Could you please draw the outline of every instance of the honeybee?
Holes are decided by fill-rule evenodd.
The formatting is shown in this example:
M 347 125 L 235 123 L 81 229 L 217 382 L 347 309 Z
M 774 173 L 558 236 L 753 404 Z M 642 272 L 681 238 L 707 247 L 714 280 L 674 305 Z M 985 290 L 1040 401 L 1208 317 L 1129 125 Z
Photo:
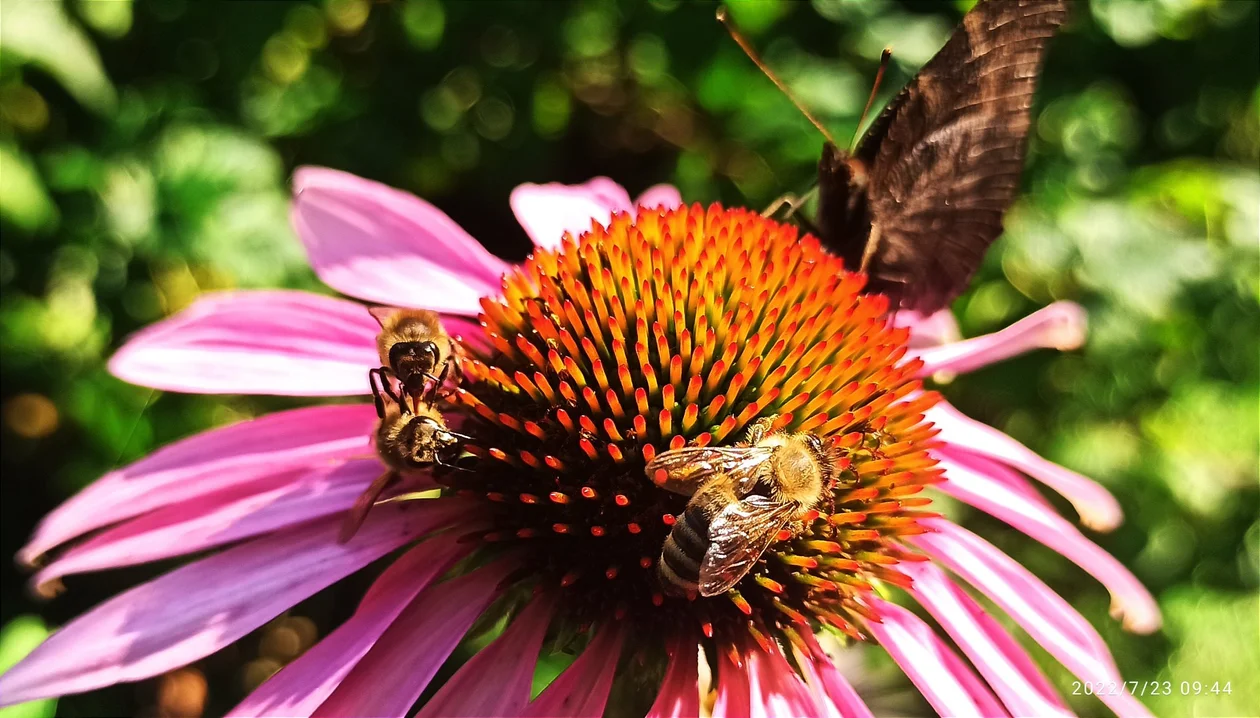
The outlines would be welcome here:
M 664 585 L 677 594 L 697 590 L 704 597 L 725 593 L 744 577 L 783 530 L 802 519 L 834 485 L 836 474 L 834 460 L 823 440 L 812 433 L 770 432 L 774 416 L 757 421 L 748 431 L 741 445 L 730 447 L 686 447 L 662 452 L 646 465 L 646 474 L 665 489 L 691 497 L 683 513 L 677 517 L 657 564 L 658 575 Z
M 373 307 L 368 310 L 380 324 L 382 330 L 376 339 L 382 367 L 368 371 L 378 415 L 383 414 L 382 388 L 388 385 L 387 372 L 397 378 L 405 395 L 416 401 L 425 393 L 426 382 L 432 382 L 430 400 L 446 380 L 448 373 L 453 367 L 458 371 L 455 359 L 455 344 L 442 328 L 438 314 L 427 310 Z M 377 389 L 378 380 L 382 389 Z
M 388 470 L 374 481 L 356 500 L 343 522 L 338 540 L 343 543 L 353 537 L 380 496 L 388 487 L 401 480 L 404 474 L 433 465 L 457 468 L 451 461 L 458 455 L 457 445 L 472 438 L 450 430 L 440 412 L 430 404 L 416 401 L 412 412 L 398 401 L 382 405 L 382 415 L 375 434 L 376 451 Z

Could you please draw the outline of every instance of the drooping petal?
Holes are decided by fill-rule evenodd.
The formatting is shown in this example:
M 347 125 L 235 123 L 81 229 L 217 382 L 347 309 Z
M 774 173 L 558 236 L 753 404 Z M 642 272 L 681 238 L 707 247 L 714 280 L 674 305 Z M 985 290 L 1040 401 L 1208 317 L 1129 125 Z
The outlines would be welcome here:
M 938 486 L 941 490 L 1000 519 L 1058 552 L 1081 567 L 1106 587 L 1112 596 L 1111 614 L 1128 630 L 1139 633 L 1149 633 L 1157 629 L 1161 622 L 1159 609 L 1150 593 L 1118 560 L 1086 538 L 1070 523 L 1043 504 L 1031 501 L 989 476 L 993 463 L 978 456 L 938 456 L 940 466 L 945 469 L 948 480 Z
M 467 508 L 460 502 L 442 500 L 415 506 L 394 505 L 374 513 L 353 541 L 342 546 L 335 541 L 339 522 L 335 519 L 314 522 L 245 543 L 183 567 L 111 599 L 61 629 L 0 678 L 0 705 L 90 690 L 117 683 L 145 679 L 199 659 L 240 638 L 289 607 L 422 534 L 450 522 Z
M 668 651 L 670 659 L 665 676 L 653 705 L 645 718 L 688 718 L 699 715 L 700 707 L 700 696 L 698 688 L 698 673 L 699 647 L 695 639 L 684 636 L 680 636 L 670 643 Z
M 261 685 L 228 714 L 229 718 L 268 718 L 272 716 L 295 718 L 310 716 L 415 597 L 453 564 L 470 553 L 475 545 L 459 542 L 459 533 L 447 532 L 426 541 L 409 551 L 388 567 L 374 583 L 357 610 L 347 621 Z
M 1071 503 L 1079 515 L 1082 525 L 1097 531 L 1111 531 L 1123 521 L 1123 512 L 1112 494 L 1093 480 L 1046 460 L 1016 440 L 993 428 L 967 417 L 945 401 L 941 401 L 924 412 L 940 431 L 939 438 L 947 442 L 949 451 L 959 449 L 1004 463 L 1040 481 L 1059 493 Z
M 292 477 L 286 474 L 268 477 L 253 483 L 238 485 L 201 497 L 195 502 L 172 504 L 105 531 L 72 548 L 38 573 L 32 581 L 38 587 L 70 574 L 138 564 L 202 551 L 274 531 L 348 509 L 370 482 L 384 471 L 383 465 L 375 459 L 366 459 L 317 468 Z
M 529 703 L 521 714 L 521 718 L 599 718 L 603 715 L 620 655 L 624 634 L 620 623 L 614 622 L 603 627 L 579 657 L 533 701 Z
M 745 664 L 749 680 L 751 712 L 752 718 L 777 718 L 781 716 L 820 716 L 824 711 L 819 702 L 828 704 L 826 708 L 835 710 L 823 695 L 814 696 L 780 653 L 755 650 L 746 653 Z
M 666 184 L 657 184 L 644 191 L 634 202 L 634 206 L 650 209 L 670 210 L 682 205 L 682 199 L 680 193 L 676 187 Z
M 552 183 L 541 185 L 528 183 L 515 187 L 510 196 L 510 205 L 518 221 L 538 247 L 552 249 L 559 247 L 564 233 L 569 232 L 575 236 L 590 230 L 593 221 L 606 226 L 614 213 L 633 211 L 629 195 L 622 187 L 606 177 L 597 177 L 583 184 L 571 185 Z
M 919 374 L 927 377 L 941 371 L 964 373 L 1039 348 L 1066 350 L 1075 349 L 1084 342 L 1086 327 L 1086 317 L 1083 309 L 1074 302 L 1060 301 L 1043 308 L 995 333 L 945 345 L 923 349 L 918 356 L 925 362 Z
M 294 173 L 291 221 L 306 250 L 316 274 L 330 286 L 350 296 L 378 303 L 473 316 L 479 311 L 479 297 L 498 294 L 500 278 L 508 265 L 489 253 L 441 210 L 413 195 L 354 175 L 319 167 L 301 167 Z
M 936 711 L 943 716 L 977 716 L 983 718 L 1009 715 L 984 684 L 962 660 L 948 648 L 929 626 L 908 610 L 874 597 L 870 602 L 883 622 L 867 621 L 867 628 L 911 680 Z
M 873 718 L 873 715 L 856 691 L 835 666 L 812 634 L 802 630 L 801 635 L 809 646 L 812 656 L 806 656 L 797 651 L 798 664 L 804 668 L 806 681 L 818 691 L 825 693 L 843 718 Z
M 404 716 L 476 619 L 499 593 L 497 585 L 516 565 L 510 560 L 501 561 L 428 588 L 408 605 L 313 714 L 333 717 L 354 715 L 387 716 Z
M 315 396 L 357 395 L 369 393 L 366 372 L 379 363 L 374 340 L 380 328 L 361 304 L 303 291 L 226 291 L 205 295 L 185 310 L 132 336 L 109 361 L 109 372 L 130 383 L 176 392 Z
M 466 662 L 419 711 L 415 718 L 481 718 L 487 716 L 514 716 L 520 714 L 528 702 L 538 655 L 555 607 L 553 597 L 543 594 L 538 596 L 513 620 L 504 633 Z M 487 690 L 487 681 L 493 681 L 493 690 Z
M 213 492 L 345 458 L 373 455 L 368 440 L 376 420 L 373 406 L 367 404 L 314 407 L 280 412 L 198 434 L 161 449 L 131 465 L 107 474 L 48 514 L 38 526 L 30 542 L 17 554 L 20 561 L 31 565 L 49 549 L 89 531 L 168 505 L 187 502 Z
M 750 716 L 752 711 L 749 677 L 743 666 L 736 665 L 724 650 L 719 650 L 718 671 L 716 678 L 716 697 L 713 709 L 713 716 Z
M 925 607 L 954 640 L 1014 716 L 1067 716 L 1071 714 L 1023 649 L 1001 627 L 983 621 L 983 610 L 953 584 L 939 568 L 929 562 L 905 561 L 898 568 L 915 581 L 909 592 Z
M 938 562 L 965 579 L 1006 612 L 1046 650 L 1083 681 L 1123 685 L 1123 681 L 1102 638 L 1068 603 L 1020 564 L 975 534 L 944 519 L 928 519 L 922 523 L 934 531 L 908 539 Z M 1119 715 L 1149 715 L 1146 709 L 1127 691 L 1101 692 L 1098 696 Z
M 957 322 L 951 310 L 946 308 L 925 317 L 917 311 L 909 310 L 900 310 L 893 315 L 893 325 L 900 327 L 908 327 L 911 333 L 908 344 L 912 349 L 937 346 L 960 341 L 961 335 Z

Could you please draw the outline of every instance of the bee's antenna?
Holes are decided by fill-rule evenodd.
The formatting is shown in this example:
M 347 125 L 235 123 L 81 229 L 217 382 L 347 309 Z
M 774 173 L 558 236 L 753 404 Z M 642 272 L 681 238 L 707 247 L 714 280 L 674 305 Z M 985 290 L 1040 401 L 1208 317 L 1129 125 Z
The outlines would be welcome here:
M 855 149 L 861 136 L 861 132 L 866 118 L 872 106 L 881 83 L 892 52 L 891 48 L 887 47 L 881 53 L 880 64 L 871 90 L 866 104 L 855 128 L 853 138 L 850 145 L 850 153 Z
M 821 122 L 796 98 L 790 90 L 761 60 L 746 38 L 742 35 L 729 17 L 726 6 L 722 5 L 717 9 L 716 18 L 726 29 L 733 39 L 750 59 L 780 90 L 806 118 L 824 137 L 829 142 L 835 144 L 834 138 Z

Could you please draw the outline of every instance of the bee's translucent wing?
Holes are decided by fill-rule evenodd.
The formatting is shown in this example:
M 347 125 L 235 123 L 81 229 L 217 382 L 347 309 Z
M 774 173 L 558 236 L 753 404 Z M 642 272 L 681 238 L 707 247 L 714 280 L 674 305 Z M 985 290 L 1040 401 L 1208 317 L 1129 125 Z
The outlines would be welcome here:
M 652 459 L 646 466 L 646 475 L 656 483 L 658 471 L 665 471 L 664 483 L 657 483 L 664 489 L 686 496 L 691 496 L 710 479 L 719 474 L 728 474 L 738 482 L 737 495 L 744 496 L 756 482 L 759 468 L 773 453 L 775 447 L 752 446 L 748 447 L 687 447 L 665 451 Z
M 725 507 L 719 515 L 710 522 L 708 536 L 710 543 L 699 571 L 700 593 L 704 596 L 713 596 L 726 592 L 746 575 L 792 517 L 796 507 L 793 503 L 777 502 L 764 496 L 754 495 Z

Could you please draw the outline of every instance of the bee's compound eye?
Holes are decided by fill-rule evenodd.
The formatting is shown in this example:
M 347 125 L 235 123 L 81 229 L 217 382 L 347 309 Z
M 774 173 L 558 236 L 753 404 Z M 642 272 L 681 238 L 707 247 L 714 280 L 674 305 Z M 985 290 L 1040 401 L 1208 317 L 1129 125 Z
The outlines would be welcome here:
M 389 355 L 390 366 L 397 372 L 404 360 L 414 353 L 415 346 L 413 342 L 400 342 L 395 344 L 390 348 Z
M 435 366 L 439 359 L 439 350 L 437 344 L 432 341 L 425 341 L 420 346 L 420 352 L 423 357 L 428 360 L 430 367 Z

